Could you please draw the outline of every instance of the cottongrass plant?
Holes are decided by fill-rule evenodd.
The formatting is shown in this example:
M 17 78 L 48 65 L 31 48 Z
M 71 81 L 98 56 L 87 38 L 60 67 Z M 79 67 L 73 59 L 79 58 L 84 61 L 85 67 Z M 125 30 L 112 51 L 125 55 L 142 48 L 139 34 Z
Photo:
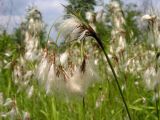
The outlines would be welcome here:
M 47 94 L 54 93 L 58 93 L 70 95 L 78 95 L 83 96 L 87 89 L 93 82 L 93 81 L 97 79 L 97 73 L 95 73 L 95 71 L 91 64 L 92 63 L 88 58 L 84 58 L 80 65 L 73 61 L 75 60 L 77 56 L 75 54 L 67 53 L 70 51 L 67 51 L 63 53 L 58 55 L 51 53 L 46 50 L 44 50 L 43 58 L 41 60 L 38 66 L 37 71 L 37 77 L 41 85 L 45 86 L 45 89 Z
M 148 13 L 142 16 L 142 21 L 147 22 L 149 29 L 148 36 L 149 40 L 148 38 L 148 43 L 152 45 L 152 47 L 157 48 L 159 48 L 160 46 L 160 33 L 159 29 L 160 23 L 160 18 L 158 13 L 159 13 L 158 11 L 151 9 L 150 9 Z
M 58 29 L 61 31 L 63 32 L 61 33 L 66 40 L 81 40 L 89 33 L 87 29 L 85 29 L 85 28 L 79 19 L 74 16 L 71 17 L 67 19 L 64 19 L 60 25 L 59 25 Z
M 32 83 L 34 83 L 33 79 L 35 79 L 35 75 L 36 61 L 38 61 L 41 55 L 40 44 L 40 37 L 39 37 L 42 31 L 43 27 L 42 17 L 41 14 L 36 7 L 30 7 L 27 12 L 27 21 L 25 24 L 26 27 L 25 32 L 24 47 L 24 53 L 25 54 L 21 53 L 20 57 L 15 60 L 13 66 L 12 65 L 13 69 L 12 77 L 14 82 L 19 88 L 17 92 L 24 90 L 26 91 L 28 98 L 31 98 L 34 92 L 34 87 Z
M 122 9 L 119 2 L 118 1 L 114 1 L 114 0 L 110 2 L 109 6 L 109 10 L 111 14 L 111 19 L 113 27 L 111 34 L 112 38 L 112 43 L 110 47 L 110 52 L 113 54 L 117 54 L 117 56 L 121 56 L 121 52 L 122 53 L 125 51 L 126 47 L 125 31 L 124 27 L 123 26 L 125 25 L 125 21 Z
M 27 94 L 28 98 L 29 98 L 33 95 L 33 91 L 34 87 L 29 85 L 32 83 L 31 79 L 33 79 L 34 75 L 34 71 L 32 70 L 28 70 L 26 66 L 25 67 L 26 61 L 22 58 L 24 57 L 20 57 L 15 64 L 13 70 L 12 76 L 14 84 L 18 86 L 18 91 L 16 92 L 19 92 L 23 90 L 25 90 Z
M 144 78 L 146 85 L 146 87 L 150 90 L 154 90 L 159 83 L 160 81 L 159 82 L 160 75 L 159 71 L 157 71 L 156 72 L 155 67 L 151 66 L 152 67 L 148 67 L 146 71 L 144 73 Z
M 41 13 L 34 7 L 30 7 L 32 8 L 29 8 L 27 14 L 28 12 L 27 21 L 27 30 L 25 34 L 25 54 L 24 56 L 26 60 L 33 61 L 38 59 L 40 55 L 39 47 L 40 45 L 39 38 L 40 40 L 39 36 L 41 32 L 42 33 L 43 26 L 42 17 Z
M 129 119 L 131 119 L 131 118 L 127 104 L 122 92 L 117 76 L 110 59 L 107 54 L 101 40 L 91 26 L 89 25 L 80 18 L 76 16 L 75 12 L 69 11 L 73 14 L 72 15 L 64 19 L 62 23 L 60 24 L 58 28 L 61 33 L 65 39 L 66 41 L 66 43 L 70 43 L 74 41 L 78 41 L 81 43 L 85 42 L 86 40 L 93 39 L 95 40 L 103 52 L 109 65 L 112 72 L 119 91 L 126 109 Z M 92 73 L 91 74 L 92 76 L 95 73 L 90 71 L 93 71 L 88 69 L 90 68 L 85 67 L 88 65 L 86 57 L 83 57 L 80 67 L 75 67 L 75 72 L 71 72 L 71 74 L 68 74 L 68 71 L 64 70 L 62 66 L 59 66 L 57 67 L 58 73 L 59 76 L 64 78 L 64 81 L 63 79 L 61 80 L 54 79 L 55 78 L 55 74 L 52 74 L 52 78 L 55 80 L 50 80 L 53 81 L 58 81 L 58 85 L 60 84 L 59 82 L 62 81 L 64 82 L 61 84 L 66 86 L 63 87 L 65 88 L 69 86 L 69 91 L 73 92 L 83 93 L 83 89 L 85 90 L 86 86 L 85 88 L 86 84 L 88 87 L 88 81 L 90 85 L 90 83 L 88 77 L 86 81 L 86 77 L 85 72 L 88 70 Z M 44 52 L 44 56 L 43 61 L 45 62 L 40 62 L 39 68 L 43 68 L 43 71 L 42 69 L 38 69 L 38 71 L 44 72 L 40 78 L 39 76 L 40 82 L 46 84 L 48 80 L 47 77 L 43 77 L 46 76 L 47 76 L 52 65 L 55 64 L 54 61 L 55 58 L 56 60 L 56 56 L 54 53 L 53 58 L 54 58 L 52 61 L 51 59 L 49 54 L 45 53 Z M 82 51 L 82 56 L 85 56 L 83 49 Z M 41 75 L 39 73 L 41 72 L 37 72 L 38 74 L 37 76 Z M 91 75 L 88 72 L 87 75 Z M 62 84 L 65 83 L 66 82 L 67 84 Z M 54 71 L 56 70 L 51 70 Z
M 147 15 L 142 16 L 142 20 L 145 21 L 147 21 L 149 30 L 148 34 L 149 38 L 149 42 L 152 43 L 151 46 L 154 50 L 155 55 L 154 58 L 155 58 L 153 62 L 154 64 L 148 68 L 145 72 L 145 76 L 149 78 L 147 79 L 148 78 L 144 78 L 150 83 L 147 84 L 150 84 L 151 88 L 154 90 L 155 94 L 156 98 L 155 96 L 157 115 L 158 119 L 160 119 L 159 116 L 159 106 L 158 108 L 159 100 L 159 73 L 160 75 L 159 70 L 159 56 L 160 34 L 159 28 L 160 24 L 160 19 L 158 14 L 157 13 L 159 12 L 155 12 L 152 8 L 150 11 L 150 14 L 145 14 Z M 151 81 L 153 82 L 150 82 Z
M 0 107 L 5 108 L 3 112 L 1 110 L 0 115 L 0 117 L 3 119 L 17 120 L 18 119 L 26 120 L 30 120 L 30 113 L 28 112 L 24 112 L 24 111 L 19 109 L 17 103 L 17 101 L 15 99 L 7 98 L 6 99 L 2 98 L 4 99 L 2 103 L 1 105 L 0 103 Z

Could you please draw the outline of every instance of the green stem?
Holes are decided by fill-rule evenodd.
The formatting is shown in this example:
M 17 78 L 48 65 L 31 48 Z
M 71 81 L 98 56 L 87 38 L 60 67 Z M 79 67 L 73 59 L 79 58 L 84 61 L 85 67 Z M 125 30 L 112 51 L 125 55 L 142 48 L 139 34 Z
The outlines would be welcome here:
M 53 27 L 54 27 L 54 25 L 53 23 L 49 30 L 46 42 L 48 42 L 49 38 L 51 32 Z
M 128 107 L 125 99 L 122 92 L 120 85 L 118 81 L 118 79 L 112 64 L 110 58 L 109 58 L 107 53 L 106 52 L 102 42 L 98 36 L 97 37 L 96 33 L 93 33 L 93 37 L 94 37 L 101 48 L 106 58 L 112 72 L 115 80 L 118 88 L 121 96 L 126 109 L 129 119 L 131 120 L 131 115 L 130 115 Z
M 54 24 L 52 24 L 51 28 L 49 30 L 48 35 L 46 41 L 46 48 L 48 48 L 48 43 L 51 32 L 54 26 Z M 56 39 L 56 44 L 53 40 L 53 44 L 57 47 L 55 48 L 58 48 L 57 43 L 57 39 L 58 41 L 59 33 L 58 36 Z

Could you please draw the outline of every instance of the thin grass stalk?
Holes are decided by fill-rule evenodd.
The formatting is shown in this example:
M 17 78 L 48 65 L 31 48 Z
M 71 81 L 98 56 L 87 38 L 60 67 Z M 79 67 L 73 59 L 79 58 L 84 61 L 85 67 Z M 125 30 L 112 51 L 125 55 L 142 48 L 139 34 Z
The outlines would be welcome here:
M 46 46 L 44 47 L 48 48 L 48 43 L 51 32 L 54 26 L 54 25 L 53 23 L 49 30 L 46 41 Z M 53 44 L 57 47 L 55 48 L 58 48 L 57 43 L 58 38 L 56 38 L 56 43 L 53 41 L 52 40 Z M 58 36 L 59 38 L 59 33 Z
M 84 95 L 82 99 L 83 111 L 83 116 L 85 120 L 86 110 L 85 99 Z
M 107 52 L 106 52 L 103 44 L 101 40 L 96 34 L 94 31 L 93 36 L 101 48 L 106 58 L 112 72 L 117 85 L 119 91 L 122 98 L 122 100 L 125 106 L 129 119 L 131 120 L 131 116 L 129 111 L 128 106 L 122 92 L 120 85 L 118 81 L 118 79 L 112 64 L 110 58 L 108 56 Z

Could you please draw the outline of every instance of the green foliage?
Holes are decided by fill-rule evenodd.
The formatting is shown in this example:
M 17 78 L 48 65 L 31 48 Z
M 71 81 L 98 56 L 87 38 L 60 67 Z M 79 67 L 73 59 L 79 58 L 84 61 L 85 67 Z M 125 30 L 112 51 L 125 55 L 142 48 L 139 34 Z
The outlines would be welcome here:
M 8 35 L 5 31 L 4 33 L 0 35 L 0 60 L 2 60 L 6 58 L 7 59 L 8 59 L 12 60 L 12 57 L 14 58 L 15 57 L 16 57 L 18 52 L 17 52 L 19 48 L 17 43 L 12 35 Z M 9 53 L 10 54 L 14 56 L 12 56 L 6 56 L 5 53 Z
M 140 38 L 142 34 L 138 27 L 137 28 L 137 24 L 136 17 L 140 15 L 140 11 L 136 11 L 136 5 L 132 4 L 130 4 L 126 6 L 126 10 L 124 11 L 126 15 L 125 16 L 126 24 L 124 25 L 126 32 L 126 39 L 128 43 L 134 42 L 138 42 L 136 41 L 129 41 L 131 40 L 138 39 L 139 41 L 139 37 Z
M 41 47 L 44 48 L 46 44 L 46 35 L 47 33 L 45 27 L 42 32 L 41 32 L 39 36 L 40 44 Z
M 107 49 L 108 47 L 110 42 L 111 36 L 110 32 L 111 34 L 111 27 L 110 26 L 106 26 L 104 23 L 100 22 L 101 23 L 96 23 L 96 31 L 99 36 L 102 40 L 102 41 L 104 44 Z M 104 28 L 104 26 L 105 26 L 105 27 Z
M 84 105 L 83 103 L 83 99 L 78 98 L 78 99 L 73 98 L 69 101 L 65 98 L 57 95 L 55 96 L 47 96 L 43 90 L 39 86 L 35 80 L 34 87 L 35 89 L 34 94 L 30 100 L 24 91 L 17 92 L 18 86 L 15 86 L 11 79 L 11 70 L 2 70 L 0 74 L 0 92 L 4 92 L 4 98 L 9 97 L 15 99 L 20 110 L 27 111 L 31 114 L 31 118 L 35 120 L 69 120 L 67 119 L 74 120 L 90 119 L 103 120 L 101 119 L 108 120 L 112 119 L 117 120 L 122 120 L 127 117 L 121 101 L 121 97 L 118 94 L 114 82 L 104 78 L 103 83 L 98 83 L 93 86 L 88 90 L 86 95 L 84 98 Z M 147 91 L 143 88 L 143 84 L 141 80 L 134 76 L 130 74 L 126 74 L 127 79 L 127 83 L 124 80 L 122 76 L 121 80 L 121 84 L 126 84 L 126 88 L 124 92 L 132 116 L 134 120 L 156 120 L 155 115 L 155 111 L 154 104 L 152 101 L 152 97 L 153 93 Z M 140 86 L 136 87 L 134 83 L 135 80 L 140 82 Z M 0 111 L 5 111 L 6 109 L 0 105 Z M 146 100 L 143 99 L 145 95 Z M 122 75 L 123 76 L 123 72 Z
M 81 17 L 85 18 L 85 12 L 89 11 L 93 11 L 94 9 L 94 7 L 96 4 L 95 0 L 68 0 L 69 5 L 67 5 L 67 9 L 68 8 L 72 11 L 80 12 L 79 13 L 83 16 Z M 68 13 L 69 13 L 69 11 L 65 11 Z

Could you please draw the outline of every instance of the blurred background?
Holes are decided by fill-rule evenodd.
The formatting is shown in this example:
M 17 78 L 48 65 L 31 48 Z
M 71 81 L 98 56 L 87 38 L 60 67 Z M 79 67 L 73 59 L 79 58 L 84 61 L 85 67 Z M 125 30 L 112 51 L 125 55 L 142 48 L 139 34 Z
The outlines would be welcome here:
M 70 2 L 70 0 L 0 0 L 0 27 L 1 31 L 5 30 L 10 33 L 14 31 L 14 28 L 18 27 L 22 21 L 24 21 L 27 8 L 30 6 L 35 6 L 39 9 L 42 14 L 44 23 L 46 24 L 47 32 L 49 28 L 58 18 L 63 16 L 65 12 L 64 9 L 64 7 L 60 4 L 68 5 Z M 133 4 L 137 5 L 137 9 L 141 9 L 142 11 L 145 9 L 147 9 L 147 6 L 151 6 L 150 5 L 151 0 L 123 0 L 121 1 L 125 4 Z M 101 0 L 98 0 L 96 1 L 97 5 L 95 5 L 95 11 L 97 11 L 103 8 L 97 4 L 100 2 L 101 2 Z M 159 0 L 152 0 L 152 4 L 157 7 L 159 6 Z M 110 1 L 108 0 L 104 0 L 103 2 L 106 4 Z M 56 33 L 54 31 L 51 35 L 51 36 L 55 36 Z

